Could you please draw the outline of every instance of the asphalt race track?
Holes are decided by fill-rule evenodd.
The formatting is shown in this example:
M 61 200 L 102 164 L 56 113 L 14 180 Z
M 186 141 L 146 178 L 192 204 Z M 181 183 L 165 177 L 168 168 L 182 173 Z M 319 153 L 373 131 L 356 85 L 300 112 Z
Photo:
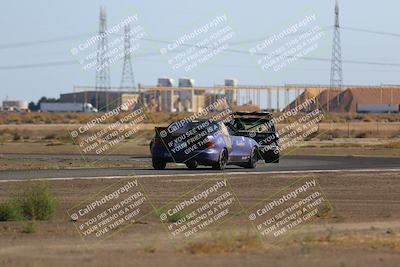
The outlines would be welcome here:
M 224 172 L 233 174 L 254 173 L 275 173 L 296 172 L 300 173 L 317 172 L 368 171 L 400 171 L 400 158 L 380 157 L 326 156 L 284 156 L 278 164 L 267 164 L 259 162 L 257 169 L 248 169 L 232 166 L 228 166 Z M 192 176 L 202 176 L 211 175 L 222 172 L 213 170 L 209 167 L 200 167 L 196 170 L 189 170 L 182 164 L 178 165 L 168 164 L 167 169 L 160 171 L 154 170 L 150 168 L 123 168 L 119 167 L 113 168 L 79 168 L 47 170 L 18 170 L 0 171 L 0 181 L 15 180 L 38 179 L 77 179 L 81 178 L 90 179 L 115 178 L 132 175 L 149 176 L 181 176 L 185 175 Z M 23 159 L 35 158 L 39 157 L 44 158 L 48 157 L 79 158 L 79 155 L 52 155 L 34 154 L 30 155 L 12 154 L 3 154 L 3 157 L 17 157 Z M 150 161 L 151 159 L 146 156 L 134 157 L 123 155 L 107 156 L 107 158 L 117 161 L 121 159 L 136 161 Z

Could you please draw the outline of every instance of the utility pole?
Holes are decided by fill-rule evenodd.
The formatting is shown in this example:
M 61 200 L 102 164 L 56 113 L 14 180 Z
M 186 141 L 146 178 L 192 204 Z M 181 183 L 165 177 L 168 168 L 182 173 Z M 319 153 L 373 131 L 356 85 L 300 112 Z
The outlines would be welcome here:
M 105 109 L 108 111 L 109 107 L 108 106 L 108 93 L 111 87 L 110 76 L 110 70 L 109 59 L 107 53 L 108 49 L 107 26 L 107 22 L 105 9 L 102 6 L 100 9 L 100 20 L 99 31 L 98 38 L 99 36 L 98 45 L 97 55 L 96 76 L 96 81 L 95 85 L 96 95 L 96 108 L 99 109 L 98 93 L 101 91 L 106 92 L 106 105 Z
M 130 88 L 135 88 L 135 86 L 133 70 L 131 62 L 131 37 L 130 28 L 129 24 L 124 26 L 124 59 L 122 73 L 121 84 L 121 88 L 125 87 Z
M 341 89 L 343 86 L 342 61 L 341 50 L 340 27 L 339 20 L 339 7 L 338 0 L 336 0 L 335 9 L 335 17 L 334 24 L 333 39 L 332 54 L 331 63 L 330 86 L 328 93 L 327 111 L 329 112 L 329 105 L 330 99 L 329 95 L 332 88 Z M 339 93 L 337 96 L 337 104 L 340 105 Z

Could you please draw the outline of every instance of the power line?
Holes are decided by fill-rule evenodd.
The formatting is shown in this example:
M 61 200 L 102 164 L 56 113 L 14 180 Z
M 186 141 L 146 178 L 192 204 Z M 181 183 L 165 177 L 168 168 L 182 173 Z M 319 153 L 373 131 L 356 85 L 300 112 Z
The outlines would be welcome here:
M 0 66 L 0 70 L 17 69 L 30 68 L 45 67 L 52 66 L 75 65 L 80 63 L 76 61 L 57 61 L 55 62 L 51 62 L 28 64 L 12 65 L 4 66 Z M 364 65 L 386 66 L 395 67 L 400 67 L 400 63 L 389 63 L 368 61 L 354 60 L 342 60 L 342 63 Z M 296 58 L 301 60 L 316 61 L 329 62 L 332 60 L 329 58 L 315 57 L 298 57 Z M 226 49 L 222 52 L 228 53 L 232 53 L 249 55 L 249 52 L 245 50 L 230 49 Z M 161 54 L 158 52 L 146 52 L 148 53 L 136 54 L 135 53 L 135 57 L 159 56 Z M 141 38 L 145 41 L 166 44 L 173 44 L 169 41 L 147 38 Z M 215 48 L 190 44 L 182 44 L 182 46 L 187 47 L 191 47 L 204 48 L 214 50 Z M 367 30 L 362 31 L 367 31 L 372 33 L 389 34 L 396 37 L 396 34 L 371 31 Z M 268 56 L 271 54 L 257 52 L 252 55 Z M 176 50 L 169 53 L 177 53 L 182 52 L 185 50 Z M 41 42 L 45 42 L 43 41 L 38 41 L 35 43 Z M 56 39 L 48 39 L 55 41 Z M 355 30 L 363 30 L 361 29 L 354 29 Z M 59 37 L 57 40 L 62 40 Z M 274 57 L 279 56 L 278 54 Z
M 388 32 L 377 31 L 365 29 L 350 27 L 343 27 L 342 25 L 341 29 L 347 30 L 351 31 L 362 32 L 373 34 L 389 36 L 396 37 L 400 37 L 400 34 L 396 33 L 392 33 Z
M 36 68 L 48 67 L 57 66 L 72 65 L 76 65 L 80 63 L 76 61 L 57 61 L 55 62 L 36 63 L 30 64 L 24 64 L 0 66 L 0 70 L 8 70 L 17 69 Z
M 69 35 L 62 37 L 57 37 L 48 39 L 29 41 L 9 43 L 4 44 L 0 44 L 0 49 L 8 49 L 25 47 L 38 45 L 43 44 L 59 42 L 64 41 L 77 39 L 79 38 L 92 36 L 98 33 L 89 32 L 85 33 L 73 35 Z M 395 33 L 379 31 L 360 28 L 352 27 L 341 26 L 340 28 L 346 30 L 373 34 L 390 36 L 395 37 L 400 37 L 400 33 Z M 264 40 L 270 36 L 265 37 L 261 38 L 246 40 L 238 41 L 230 43 L 230 45 L 235 45 L 242 44 L 259 42 Z M 325 31 L 328 29 L 332 28 L 332 26 L 326 26 L 321 28 L 321 31 Z M 296 33 L 289 34 L 292 35 L 301 34 L 304 32 L 300 32 Z M 120 36 L 120 34 L 112 34 L 116 35 Z M 170 43 L 169 41 L 165 43 Z
M 69 40 L 78 39 L 76 38 L 86 37 L 91 35 L 91 33 L 84 33 L 86 34 L 68 35 L 70 36 L 52 38 L 50 39 L 39 40 L 31 41 L 19 42 L 4 44 L 0 44 L 0 49 L 8 49 L 25 47 L 43 44 L 58 42 Z
M 237 45 L 249 43 L 253 43 L 260 42 L 264 41 L 269 38 L 273 36 L 270 35 L 262 38 L 246 40 L 229 43 L 229 45 Z M 307 33 L 306 31 L 300 31 L 298 32 L 297 32 L 285 35 L 283 38 L 287 38 L 294 35 L 299 35 Z M 324 32 L 330 29 L 332 29 L 333 26 L 326 26 L 321 28 L 320 29 L 320 30 L 315 33 L 317 33 Z
M 387 66 L 400 67 L 400 63 L 390 63 L 374 62 L 370 61 L 352 60 L 342 60 L 343 63 L 353 64 L 368 65 L 374 65 Z M 314 57 L 309 57 L 303 56 L 305 57 L 296 57 L 297 59 L 315 61 L 326 61 L 330 62 L 331 60 L 330 58 Z M 249 55 L 249 51 L 244 50 L 230 49 L 226 49 L 222 52 L 227 52 L 240 54 L 244 54 Z M 208 46 L 202 46 L 190 44 L 182 44 L 182 46 L 192 47 L 203 48 L 213 50 L 216 49 Z M 172 42 L 167 41 L 163 40 L 159 40 L 153 39 L 143 38 L 143 40 L 167 44 L 172 44 Z M 267 53 L 256 52 L 252 54 L 254 55 L 267 56 L 271 55 Z M 175 52 L 181 52 L 184 50 L 179 50 L 177 51 L 172 51 Z M 289 56 L 286 58 L 291 58 L 294 56 Z M 276 58 L 280 55 L 275 55 Z
M 26 64 L 10 65 L 0 66 L 0 70 L 25 69 L 28 68 L 36 68 L 56 66 L 73 65 L 77 65 L 81 64 L 77 61 L 57 61 L 55 62 L 48 62 L 38 63 Z M 400 67 L 400 63 L 386 63 L 369 61 L 351 60 L 342 60 L 343 63 L 361 65 L 385 66 L 388 67 Z M 313 61 L 330 62 L 331 60 L 330 58 L 310 57 L 300 57 L 297 59 Z M 155 56 L 160 54 L 158 53 L 147 53 L 143 54 L 138 54 L 134 57 L 140 57 Z M 268 55 L 266 54 L 260 54 L 263 55 Z M 239 52 L 244 52 L 243 50 Z

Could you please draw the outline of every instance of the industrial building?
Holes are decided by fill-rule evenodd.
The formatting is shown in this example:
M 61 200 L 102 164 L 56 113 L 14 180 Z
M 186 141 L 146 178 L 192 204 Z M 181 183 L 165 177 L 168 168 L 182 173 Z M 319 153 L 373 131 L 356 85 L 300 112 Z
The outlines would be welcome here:
M 124 103 L 131 102 L 136 102 L 137 107 L 145 106 L 149 112 L 200 112 L 203 108 L 211 105 L 219 99 L 225 98 L 229 107 L 244 111 L 247 107 L 252 110 L 260 109 L 280 111 L 290 109 L 310 98 L 317 98 L 316 106 L 309 109 L 321 108 L 326 112 L 352 113 L 363 112 L 395 112 L 396 106 L 400 106 L 400 86 L 389 85 L 375 86 L 344 86 L 340 88 L 333 88 L 328 85 L 306 85 L 260 86 L 239 85 L 237 79 L 225 79 L 224 85 L 218 86 L 203 87 L 195 86 L 195 80 L 188 78 L 179 78 L 176 86 L 173 79 L 165 77 L 157 79 L 157 86 L 139 86 L 138 90 L 122 90 L 118 86 L 107 91 L 96 91 L 94 87 L 75 87 L 72 93 L 61 94 L 60 101 L 71 103 L 90 103 L 101 111 L 113 109 Z M 136 109 L 133 105 L 130 109 Z
M 221 90 L 210 87 L 206 90 L 203 88 L 195 87 L 195 81 L 190 78 L 180 78 L 178 81 L 178 86 L 174 88 L 174 80 L 170 78 L 159 78 L 157 84 L 157 88 L 152 89 L 148 88 L 142 88 L 144 96 L 148 94 L 158 95 L 152 99 L 156 99 L 156 104 L 150 101 L 152 105 L 157 105 L 160 107 L 157 111 L 172 112 L 200 112 L 205 107 L 225 97 L 227 101 L 230 105 L 236 105 L 237 103 L 235 90 Z M 232 87 L 237 85 L 237 79 L 225 79 L 225 86 Z M 144 101 L 144 103 L 149 103 L 149 101 Z
M 365 87 L 350 88 L 339 93 L 334 99 L 330 101 L 330 112 L 370 113 L 395 112 L 399 112 L 400 98 L 400 88 L 397 86 L 382 86 L 380 87 Z
M 203 90 L 195 87 L 195 81 L 190 78 L 179 78 L 177 87 L 174 86 L 174 79 L 163 77 L 165 78 L 158 78 L 157 87 L 148 88 L 144 87 L 141 88 L 141 94 L 143 98 L 143 102 L 147 107 L 151 111 L 176 112 L 199 112 L 206 106 L 216 101 L 217 99 L 225 97 L 224 92 L 219 90 Z
M 346 86 L 342 89 L 325 87 L 327 88 L 308 88 L 297 98 L 284 109 L 287 110 L 294 107 L 306 99 L 315 97 L 317 100 L 317 105 L 309 108 L 314 109 L 318 107 L 326 112 L 345 113 L 366 113 L 399 112 L 400 102 L 400 86 L 388 85 L 383 85 L 381 86 Z
M 226 79 L 224 86 L 200 87 L 194 86 L 193 80 L 184 80 L 179 83 L 177 87 L 172 86 L 174 81 L 170 79 L 166 81 L 160 79 L 157 87 L 141 87 L 142 92 L 150 91 L 156 94 L 159 92 L 160 97 L 156 99 L 155 105 L 159 105 L 161 111 L 171 112 L 172 111 L 191 111 L 196 112 L 216 101 L 221 98 L 225 98 L 229 106 L 242 110 L 246 107 L 255 108 L 278 111 L 287 110 L 305 101 L 306 99 L 316 97 L 318 106 L 310 107 L 310 109 L 320 108 L 327 112 L 351 113 L 366 112 L 365 109 L 369 104 L 371 108 L 370 112 L 381 112 L 387 108 L 387 112 L 391 112 L 395 109 L 396 105 L 400 105 L 400 86 L 394 85 L 368 86 L 345 85 L 340 88 L 327 85 L 294 85 L 272 86 L 249 86 L 239 85 L 236 79 Z
M 137 101 L 139 97 L 139 93 L 131 90 L 122 90 L 118 87 L 112 88 L 106 91 L 96 91 L 94 87 L 74 87 L 74 91 L 71 93 L 65 93 L 60 95 L 60 102 L 67 103 L 90 103 L 96 108 L 100 111 L 110 110 L 115 108 L 119 106 L 124 103 Z
M 6 100 L 2 102 L 2 110 L 5 111 L 28 111 L 28 102 L 23 100 Z

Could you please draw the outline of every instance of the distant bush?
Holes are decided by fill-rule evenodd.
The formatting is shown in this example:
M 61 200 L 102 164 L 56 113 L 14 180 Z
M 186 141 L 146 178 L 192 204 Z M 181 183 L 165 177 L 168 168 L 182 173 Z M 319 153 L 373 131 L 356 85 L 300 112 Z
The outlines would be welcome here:
M 4 203 L 0 204 L 0 221 L 7 221 L 30 220 L 48 220 L 52 218 L 56 210 L 56 199 L 50 191 L 47 185 L 43 183 L 38 183 L 24 190 L 20 196 L 12 198 L 8 200 Z
M 317 131 L 313 132 L 305 137 L 304 140 L 305 141 L 309 141 L 316 137 L 320 135 L 321 134 Z
M 45 136 L 44 137 L 45 140 L 54 139 L 56 139 L 56 134 L 52 133 L 50 134 L 48 134 Z
M 15 199 L 10 199 L 5 202 L 0 204 L 0 221 L 16 221 L 23 220 L 24 218 L 22 214 L 22 208 L 20 204 L 20 202 Z
M 357 138 L 366 138 L 367 137 L 367 133 L 366 132 L 362 132 L 357 134 L 354 136 Z
M 21 137 L 17 131 L 16 130 L 13 134 L 13 140 L 16 141 L 20 140 L 21 138 Z
M 372 122 L 376 121 L 374 118 L 370 117 L 365 117 L 363 120 L 363 122 Z
M 22 233 L 30 234 L 31 233 L 35 233 L 36 231 L 36 225 L 34 221 L 32 221 L 27 223 L 23 226 L 22 231 Z
M 39 220 L 49 220 L 54 214 L 56 210 L 56 200 L 46 184 L 40 183 L 41 184 L 36 184 L 29 189 L 25 192 L 24 192 L 20 199 L 21 205 L 23 212 L 24 217 L 28 219 Z
M 319 140 L 334 140 L 332 139 L 337 138 L 344 137 L 344 133 L 338 130 L 328 130 L 324 132 L 322 133 L 324 134 L 319 135 Z

